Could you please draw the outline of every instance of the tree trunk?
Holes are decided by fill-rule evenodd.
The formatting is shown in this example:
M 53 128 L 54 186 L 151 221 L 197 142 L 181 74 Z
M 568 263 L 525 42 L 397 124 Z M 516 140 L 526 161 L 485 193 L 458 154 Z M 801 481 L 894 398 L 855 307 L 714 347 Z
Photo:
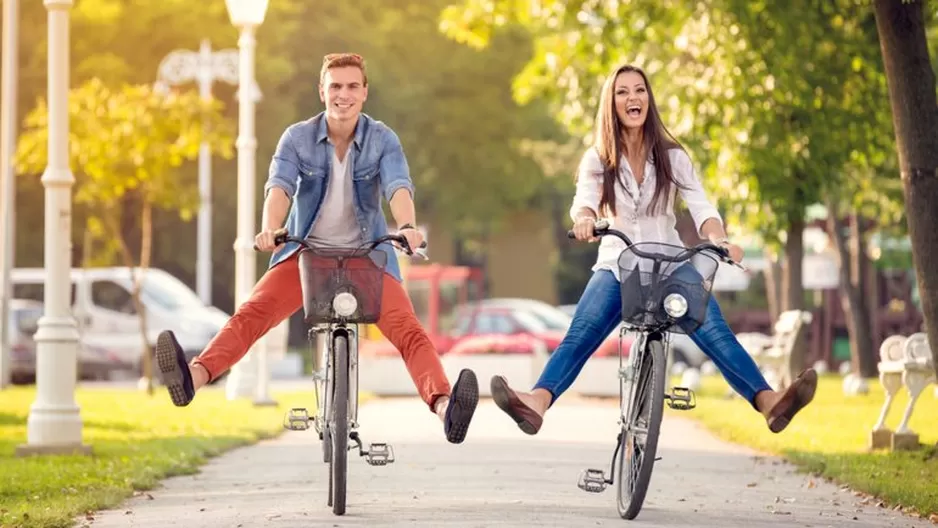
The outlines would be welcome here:
M 781 312 L 780 286 L 779 279 L 781 274 L 782 266 L 774 252 L 766 248 L 763 253 L 766 263 L 764 274 L 767 300 L 769 314 L 773 326 L 778 319 Z
M 146 201 L 142 204 L 141 217 L 141 237 L 140 266 L 135 266 L 134 259 L 127 240 L 123 237 L 120 225 L 116 220 L 116 215 L 108 215 L 110 231 L 118 238 L 121 255 L 125 265 L 131 273 L 133 278 L 133 288 L 131 294 L 135 310 L 139 318 L 142 343 L 141 355 L 142 379 L 145 383 L 145 390 L 149 395 L 153 395 L 153 373 L 152 362 L 153 356 L 146 330 L 146 309 L 141 300 L 140 293 L 146 267 L 149 263 L 151 257 L 152 243 L 152 204 Z
M 857 224 L 857 214 L 850 215 L 853 223 L 850 229 L 851 233 L 850 240 L 844 235 L 844 224 L 836 207 L 829 201 L 828 208 L 828 230 L 835 243 L 839 261 L 840 295 L 842 307 L 845 314 L 850 344 L 852 368 L 854 373 L 866 378 L 877 376 L 877 366 L 872 354 L 872 342 L 868 323 L 869 319 L 861 289 L 863 276 L 858 273 L 860 267 L 857 253 L 862 250 L 860 242 L 860 229 Z
M 925 325 L 935 366 L 938 373 L 938 266 L 933 265 L 938 259 L 938 149 L 938 106 L 936 102 L 936 82 L 928 51 L 925 27 L 925 2 L 904 3 L 899 0 L 875 0 L 875 14 L 889 91 L 906 205 L 906 214 L 912 249 L 913 260 L 920 292 Z
M 805 227 L 804 212 L 790 214 L 788 235 L 785 245 L 785 254 L 782 278 L 782 311 L 797 310 L 802 310 L 804 306 L 803 278 L 802 269 L 804 257 L 804 250 L 803 235 Z M 806 345 L 805 332 L 802 331 L 793 347 L 790 358 L 788 376 L 783 376 L 781 387 L 787 387 L 805 367 L 806 361 Z
M 141 235 L 140 258 L 134 283 L 132 295 L 136 310 L 139 317 L 142 342 L 142 354 L 143 376 L 146 381 L 146 390 L 149 395 L 153 395 L 153 354 L 148 337 L 147 327 L 146 308 L 142 302 L 141 297 L 142 284 L 151 261 L 152 245 L 152 214 L 153 210 L 152 203 L 144 197 L 141 213 Z

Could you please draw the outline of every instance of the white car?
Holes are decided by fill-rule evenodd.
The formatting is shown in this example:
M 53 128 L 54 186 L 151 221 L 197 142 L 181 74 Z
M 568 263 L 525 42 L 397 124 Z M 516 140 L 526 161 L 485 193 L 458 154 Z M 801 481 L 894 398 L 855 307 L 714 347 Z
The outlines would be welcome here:
M 103 268 L 71 268 L 71 303 L 83 344 L 88 347 L 107 350 L 115 363 L 115 370 L 140 370 L 143 336 L 140 330 L 140 318 L 132 299 L 133 277 L 129 268 L 123 267 Z M 189 358 L 199 353 L 227 322 L 229 315 L 214 306 L 206 306 L 187 285 L 162 269 L 148 268 L 142 281 L 141 301 L 146 310 L 147 342 L 154 348 L 157 336 L 162 330 L 172 330 Z M 16 268 L 11 273 L 13 298 L 44 302 L 45 268 Z

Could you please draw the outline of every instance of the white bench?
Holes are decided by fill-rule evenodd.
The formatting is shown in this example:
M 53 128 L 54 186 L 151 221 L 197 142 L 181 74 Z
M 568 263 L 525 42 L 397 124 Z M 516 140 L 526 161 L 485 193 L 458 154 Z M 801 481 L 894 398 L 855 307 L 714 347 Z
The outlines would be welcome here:
M 778 391 L 790 384 L 790 357 L 799 336 L 805 327 L 811 323 L 813 315 L 809 312 L 800 310 L 792 310 L 781 313 L 774 327 L 774 332 L 771 337 L 758 333 L 741 333 L 736 337 L 756 362 L 769 384 Z
M 872 431 L 870 444 L 873 449 L 888 448 L 895 450 L 900 449 L 916 449 L 919 445 L 918 435 L 908 427 L 909 422 L 916 403 L 923 390 L 936 381 L 935 372 L 930 349 L 925 333 L 916 333 L 908 337 L 897 335 L 891 336 L 884 341 L 880 348 L 879 377 L 886 393 L 885 400 L 879 418 Z M 893 432 L 885 426 L 886 418 L 896 395 L 903 385 L 907 388 L 910 398 L 898 428 Z

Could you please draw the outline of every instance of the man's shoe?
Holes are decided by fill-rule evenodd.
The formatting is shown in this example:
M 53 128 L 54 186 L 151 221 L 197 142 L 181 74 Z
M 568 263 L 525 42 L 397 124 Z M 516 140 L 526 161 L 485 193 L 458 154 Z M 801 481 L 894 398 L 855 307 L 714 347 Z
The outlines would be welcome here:
M 174 404 L 180 407 L 188 405 L 194 397 L 195 392 L 191 375 L 184 353 L 171 331 L 164 331 L 159 334 L 156 347 L 156 360 L 161 380 L 166 387 Z
M 457 444 L 464 441 L 470 423 L 478 403 L 479 395 L 478 383 L 475 373 L 469 369 L 462 369 L 452 389 L 444 419 L 444 430 L 448 441 Z

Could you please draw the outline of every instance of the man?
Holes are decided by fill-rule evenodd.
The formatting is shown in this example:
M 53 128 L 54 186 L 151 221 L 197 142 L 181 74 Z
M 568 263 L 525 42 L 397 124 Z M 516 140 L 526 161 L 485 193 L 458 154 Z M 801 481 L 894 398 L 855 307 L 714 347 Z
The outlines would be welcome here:
M 415 227 L 414 189 L 399 137 L 387 126 L 361 112 L 369 90 L 363 59 L 356 54 L 332 54 L 325 56 L 321 70 L 319 93 L 326 110 L 311 119 L 291 125 L 282 135 L 270 166 L 260 231 L 254 242 L 260 251 L 274 251 L 269 268 L 247 299 L 202 353 L 187 365 L 182 349 L 170 331 L 161 332 L 156 346 L 157 364 L 175 406 L 187 406 L 198 390 L 234 365 L 259 338 L 302 306 L 296 242 L 275 246 L 274 231 L 284 226 L 295 236 L 301 233 L 317 247 L 355 247 L 389 233 L 382 208 L 381 194 L 389 201 L 391 212 L 400 232 L 414 249 L 419 247 L 424 237 Z M 378 328 L 399 351 L 422 398 L 441 419 L 448 442 L 462 443 L 478 402 L 478 384 L 474 372 L 465 368 L 451 389 L 436 351 L 419 321 L 401 282 L 401 274 L 392 245 L 378 246 L 388 254 Z

